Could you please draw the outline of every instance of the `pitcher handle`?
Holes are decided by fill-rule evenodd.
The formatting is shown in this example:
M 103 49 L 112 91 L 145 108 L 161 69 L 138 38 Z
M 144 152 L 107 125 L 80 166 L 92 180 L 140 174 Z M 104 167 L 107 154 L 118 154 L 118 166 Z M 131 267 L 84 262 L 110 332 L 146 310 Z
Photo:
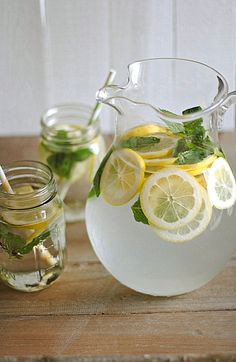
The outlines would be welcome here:
M 218 119 L 218 129 L 219 131 L 222 127 L 223 119 L 224 115 L 228 109 L 232 104 L 236 103 L 236 91 L 231 91 L 227 96 L 225 100 L 221 105 L 219 110 Z

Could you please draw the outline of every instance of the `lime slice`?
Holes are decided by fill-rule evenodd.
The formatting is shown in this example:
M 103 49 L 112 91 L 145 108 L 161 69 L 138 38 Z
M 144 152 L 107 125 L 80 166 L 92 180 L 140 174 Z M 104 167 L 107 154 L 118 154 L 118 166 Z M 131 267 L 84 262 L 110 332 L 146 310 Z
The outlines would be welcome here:
M 224 158 L 220 157 L 212 164 L 210 170 L 209 168 L 206 174 L 207 180 L 207 188 L 211 202 L 218 209 L 227 209 L 231 207 L 235 204 L 236 200 L 236 184 L 234 176 L 228 163 Z
M 126 203 L 133 198 L 140 188 L 144 180 L 144 176 L 145 164 L 143 160 L 137 153 L 132 150 L 128 149 L 120 149 L 113 152 L 107 162 L 104 168 L 101 178 L 100 184 L 101 190 L 101 194 L 106 202 L 112 205 L 122 205 Z
M 166 230 L 155 227 L 153 229 L 161 238 L 168 241 L 177 243 L 181 242 L 185 242 L 193 239 L 198 236 L 204 231 L 205 231 L 209 224 L 211 219 L 212 213 L 212 208 L 210 200 L 208 195 L 205 189 L 201 186 L 200 186 L 202 194 L 202 204 L 200 209 L 196 216 L 190 222 L 185 225 L 173 230 Z
M 184 225 L 191 221 L 197 214 L 201 207 L 202 199 L 201 189 L 199 183 L 190 175 L 184 171 L 180 170 L 174 169 L 164 169 L 150 176 L 145 182 L 140 195 L 141 206 L 143 211 L 150 223 L 160 228 L 171 230 Z

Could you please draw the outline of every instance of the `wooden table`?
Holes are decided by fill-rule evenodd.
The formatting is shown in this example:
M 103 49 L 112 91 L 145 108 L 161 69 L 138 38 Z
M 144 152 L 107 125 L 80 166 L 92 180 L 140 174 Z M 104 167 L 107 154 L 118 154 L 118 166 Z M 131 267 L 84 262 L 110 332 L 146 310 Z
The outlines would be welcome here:
M 81 222 L 69 226 L 67 230 L 68 242 L 68 260 L 66 268 L 60 279 L 48 289 L 38 293 L 28 294 L 14 291 L 0 283 L 0 361 L 120 361 L 146 361 L 173 361 L 236 361 L 236 257 L 232 258 L 221 274 L 206 286 L 192 293 L 172 298 L 160 298 L 143 295 L 127 288 L 118 282 L 105 270 L 96 257 L 91 247 L 86 233 L 85 224 Z M 17 159 L 37 159 L 36 149 L 37 139 L 32 137 L 16 138 L 0 138 L 0 162 L 6 162 Z M 236 134 L 224 134 L 221 139 L 231 158 L 236 159 Z

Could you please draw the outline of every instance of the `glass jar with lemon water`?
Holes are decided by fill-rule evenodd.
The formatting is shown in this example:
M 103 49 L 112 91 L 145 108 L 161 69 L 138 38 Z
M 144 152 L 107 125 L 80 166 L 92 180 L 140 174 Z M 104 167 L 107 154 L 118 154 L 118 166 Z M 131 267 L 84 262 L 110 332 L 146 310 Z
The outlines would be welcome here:
M 17 290 L 31 292 L 40 290 L 46 288 L 57 279 L 64 267 L 65 251 L 65 228 L 64 215 L 62 207 L 62 203 L 57 193 L 56 188 L 55 180 L 50 169 L 45 165 L 39 162 L 29 161 L 20 161 L 5 166 L 4 171 L 13 191 L 13 194 L 4 192 L 0 183 L 0 279 L 9 286 Z
M 104 155 L 105 149 L 104 141 L 99 129 L 99 120 L 89 125 L 89 119 L 92 113 L 92 108 L 82 104 L 69 104 L 52 108 L 46 111 L 41 118 L 41 138 L 39 147 L 40 159 L 52 169 L 58 185 L 58 191 L 60 196 L 63 201 L 66 218 L 66 221 L 71 222 L 83 219 L 86 200 L 87 195 L 97 168 Z

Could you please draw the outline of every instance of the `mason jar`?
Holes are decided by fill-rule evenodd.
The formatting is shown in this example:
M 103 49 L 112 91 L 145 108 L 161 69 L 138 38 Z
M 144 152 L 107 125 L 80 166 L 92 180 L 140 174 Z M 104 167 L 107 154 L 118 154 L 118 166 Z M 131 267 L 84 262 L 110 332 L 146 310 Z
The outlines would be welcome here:
M 45 163 L 52 169 L 58 185 L 58 191 L 60 196 L 63 201 L 66 219 L 67 222 L 73 222 L 84 219 L 84 212 L 87 196 L 95 173 L 105 153 L 105 144 L 99 128 L 99 119 L 90 125 L 88 125 L 92 110 L 89 106 L 82 104 L 66 104 L 49 109 L 42 115 L 41 122 L 41 136 L 39 148 L 39 152 L 40 160 Z
M 0 182 L 0 277 L 3 282 L 14 289 L 27 292 L 37 291 L 45 288 L 52 284 L 60 275 L 64 267 L 66 242 L 65 237 L 65 224 L 62 203 L 57 193 L 56 183 L 50 168 L 40 162 L 32 161 L 19 161 L 4 166 L 3 169 L 14 193 L 12 194 L 4 192 Z

